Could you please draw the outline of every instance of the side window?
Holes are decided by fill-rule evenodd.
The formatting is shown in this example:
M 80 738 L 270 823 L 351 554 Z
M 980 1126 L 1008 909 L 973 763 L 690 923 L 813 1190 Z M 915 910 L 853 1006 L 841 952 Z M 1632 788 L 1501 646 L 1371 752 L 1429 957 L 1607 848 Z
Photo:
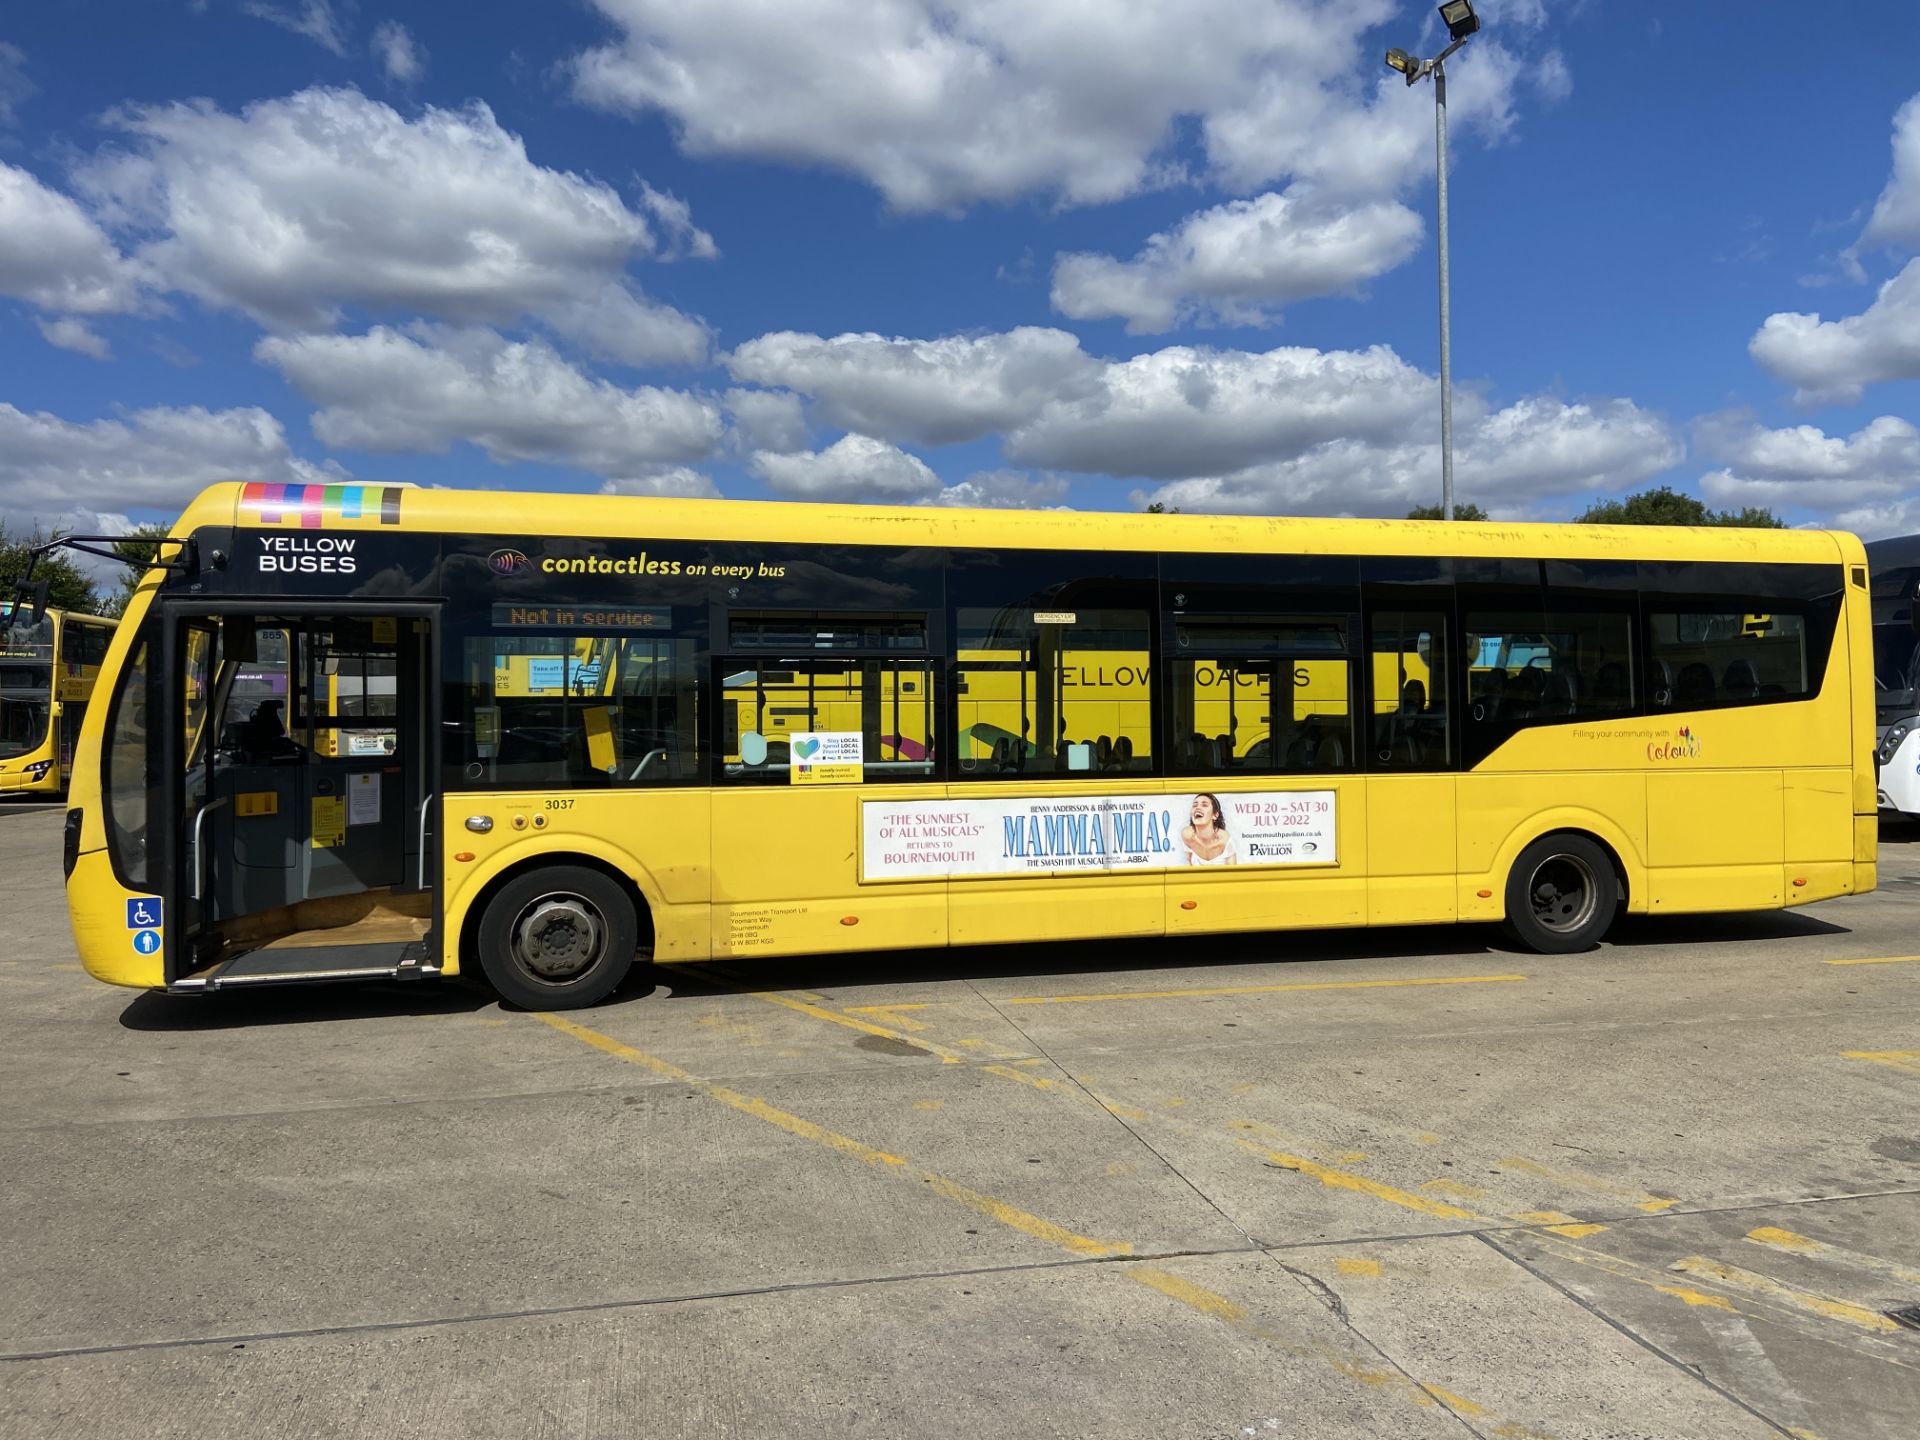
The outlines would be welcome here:
M 448 735 L 450 761 L 458 754 L 460 784 L 507 788 L 648 786 L 700 778 L 702 756 L 695 642 L 665 634 L 597 633 L 508 633 L 495 631 L 462 640 L 459 736 Z M 364 697 L 370 719 L 378 716 L 379 686 L 373 683 Z
M 117 679 L 104 746 L 104 806 L 109 850 L 120 877 L 131 887 L 144 889 L 150 886 L 146 835 L 150 810 L 148 724 L 148 642 L 144 636 L 136 642 Z
M 1169 695 L 1174 772 L 1179 774 L 1340 772 L 1355 767 L 1354 672 L 1345 617 L 1283 616 L 1212 616 L 1176 618 Z
M 931 658 L 811 657 L 799 658 L 735 657 L 725 663 L 721 699 L 723 774 L 730 781 L 775 784 L 854 783 L 925 780 L 934 778 L 935 665 Z
M 1627 714 L 1632 709 L 1633 621 L 1625 607 L 1615 611 L 1547 613 L 1543 611 L 1505 612 L 1466 611 L 1462 618 L 1465 662 L 1468 668 L 1470 716 L 1477 726 L 1502 728 Z
M 1652 708 L 1663 711 L 1703 709 L 1809 697 L 1818 684 L 1809 662 L 1807 620 L 1800 614 L 1741 611 L 1689 611 L 1652 610 L 1648 617 L 1650 648 L 1647 682 Z
M 1450 673 L 1446 617 L 1438 611 L 1381 610 L 1369 616 L 1369 660 L 1372 691 L 1371 734 L 1372 766 L 1381 770 L 1432 770 L 1448 768 L 1453 748 L 1448 709 Z
M 962 607 L 958 612 L 954 675 L 959 777 L 1093 773 L 1144 775 L 1154 773 L 1150 620 L 1147 609 L 1100 608 L 1048 609 Z
M 768 612 L 731 614 L 728 620 L 729 656 L 721 660 L 720 747 L 723 778 L 739 783 L 795 785 L 929 780 L 936 776 L 936 662 L 932 654 L 926 613 L 850 614 Z

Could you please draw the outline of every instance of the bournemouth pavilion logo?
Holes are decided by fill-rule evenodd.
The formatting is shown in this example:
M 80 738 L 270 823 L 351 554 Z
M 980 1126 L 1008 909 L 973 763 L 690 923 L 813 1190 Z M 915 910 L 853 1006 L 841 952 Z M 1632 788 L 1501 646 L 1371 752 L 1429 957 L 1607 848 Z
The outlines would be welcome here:
M 498 576 L 513 576 L 521 574 L 532 568 L 532 560 L 522 551 L 511 547 L 494 550 L 487 558 L 487 564 L 490 571 Z

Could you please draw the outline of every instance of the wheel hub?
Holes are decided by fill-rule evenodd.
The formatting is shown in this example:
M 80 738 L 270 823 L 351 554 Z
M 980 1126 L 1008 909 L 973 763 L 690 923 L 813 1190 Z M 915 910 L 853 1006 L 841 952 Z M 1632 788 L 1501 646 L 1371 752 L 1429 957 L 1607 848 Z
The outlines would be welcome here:
M 1590 919 L 1597 905 L 1598 888 L 1589 867 L 1574 855 L 1558 855 L 1549 858 L 1536 867 L 1529 890 L 1534 917 L 1546 929 L 1560 934 L 1577 930 Z
M 514 957 L 523 968 L 538 978 L 557 981 L 570 979 L 590 969 L 605 949 L 605 925 L 595 908 L 580 896 L 544 896 L 524 909 L 514 927 L 512 938 Z

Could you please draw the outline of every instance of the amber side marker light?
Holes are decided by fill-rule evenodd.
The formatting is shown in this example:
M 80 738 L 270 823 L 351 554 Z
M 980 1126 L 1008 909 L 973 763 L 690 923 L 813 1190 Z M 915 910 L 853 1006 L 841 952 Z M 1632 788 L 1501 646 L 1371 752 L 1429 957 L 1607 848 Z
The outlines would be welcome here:
M 1479 898 L 1492 898 L 1493 892 L 1489 889 L 1479 889 L 1476 893 Z
M 841 917 L 839 924 L 846 926 L 856 926 L 859 922 L 859 917 L 852 915 Z
M 1190 911 L 1197 908 L 1197 901 L 1193 900 L 1186 900 L 1181 902 L 1180 908 Z
M 474 852 L 464 851 L 456 852 L 453 858 L 458 862 L 471 862 L 475 857 Z
M 1798 877 L 1793 879 L 1792 884 L 1796 887 L 1803 887 L 1808 883 L 1806 877 Z

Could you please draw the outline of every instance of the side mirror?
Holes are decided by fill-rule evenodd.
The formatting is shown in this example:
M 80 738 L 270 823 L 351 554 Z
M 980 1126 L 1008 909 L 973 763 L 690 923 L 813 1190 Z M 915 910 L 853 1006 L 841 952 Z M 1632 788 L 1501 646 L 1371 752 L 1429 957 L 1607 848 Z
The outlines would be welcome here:
M 49 604 L 50 581 L 43 579 L 36 581 L 22 581 L 16 585 L 15 594 L 8 620 L 8 628 L 36 628 L 44 619 Z

